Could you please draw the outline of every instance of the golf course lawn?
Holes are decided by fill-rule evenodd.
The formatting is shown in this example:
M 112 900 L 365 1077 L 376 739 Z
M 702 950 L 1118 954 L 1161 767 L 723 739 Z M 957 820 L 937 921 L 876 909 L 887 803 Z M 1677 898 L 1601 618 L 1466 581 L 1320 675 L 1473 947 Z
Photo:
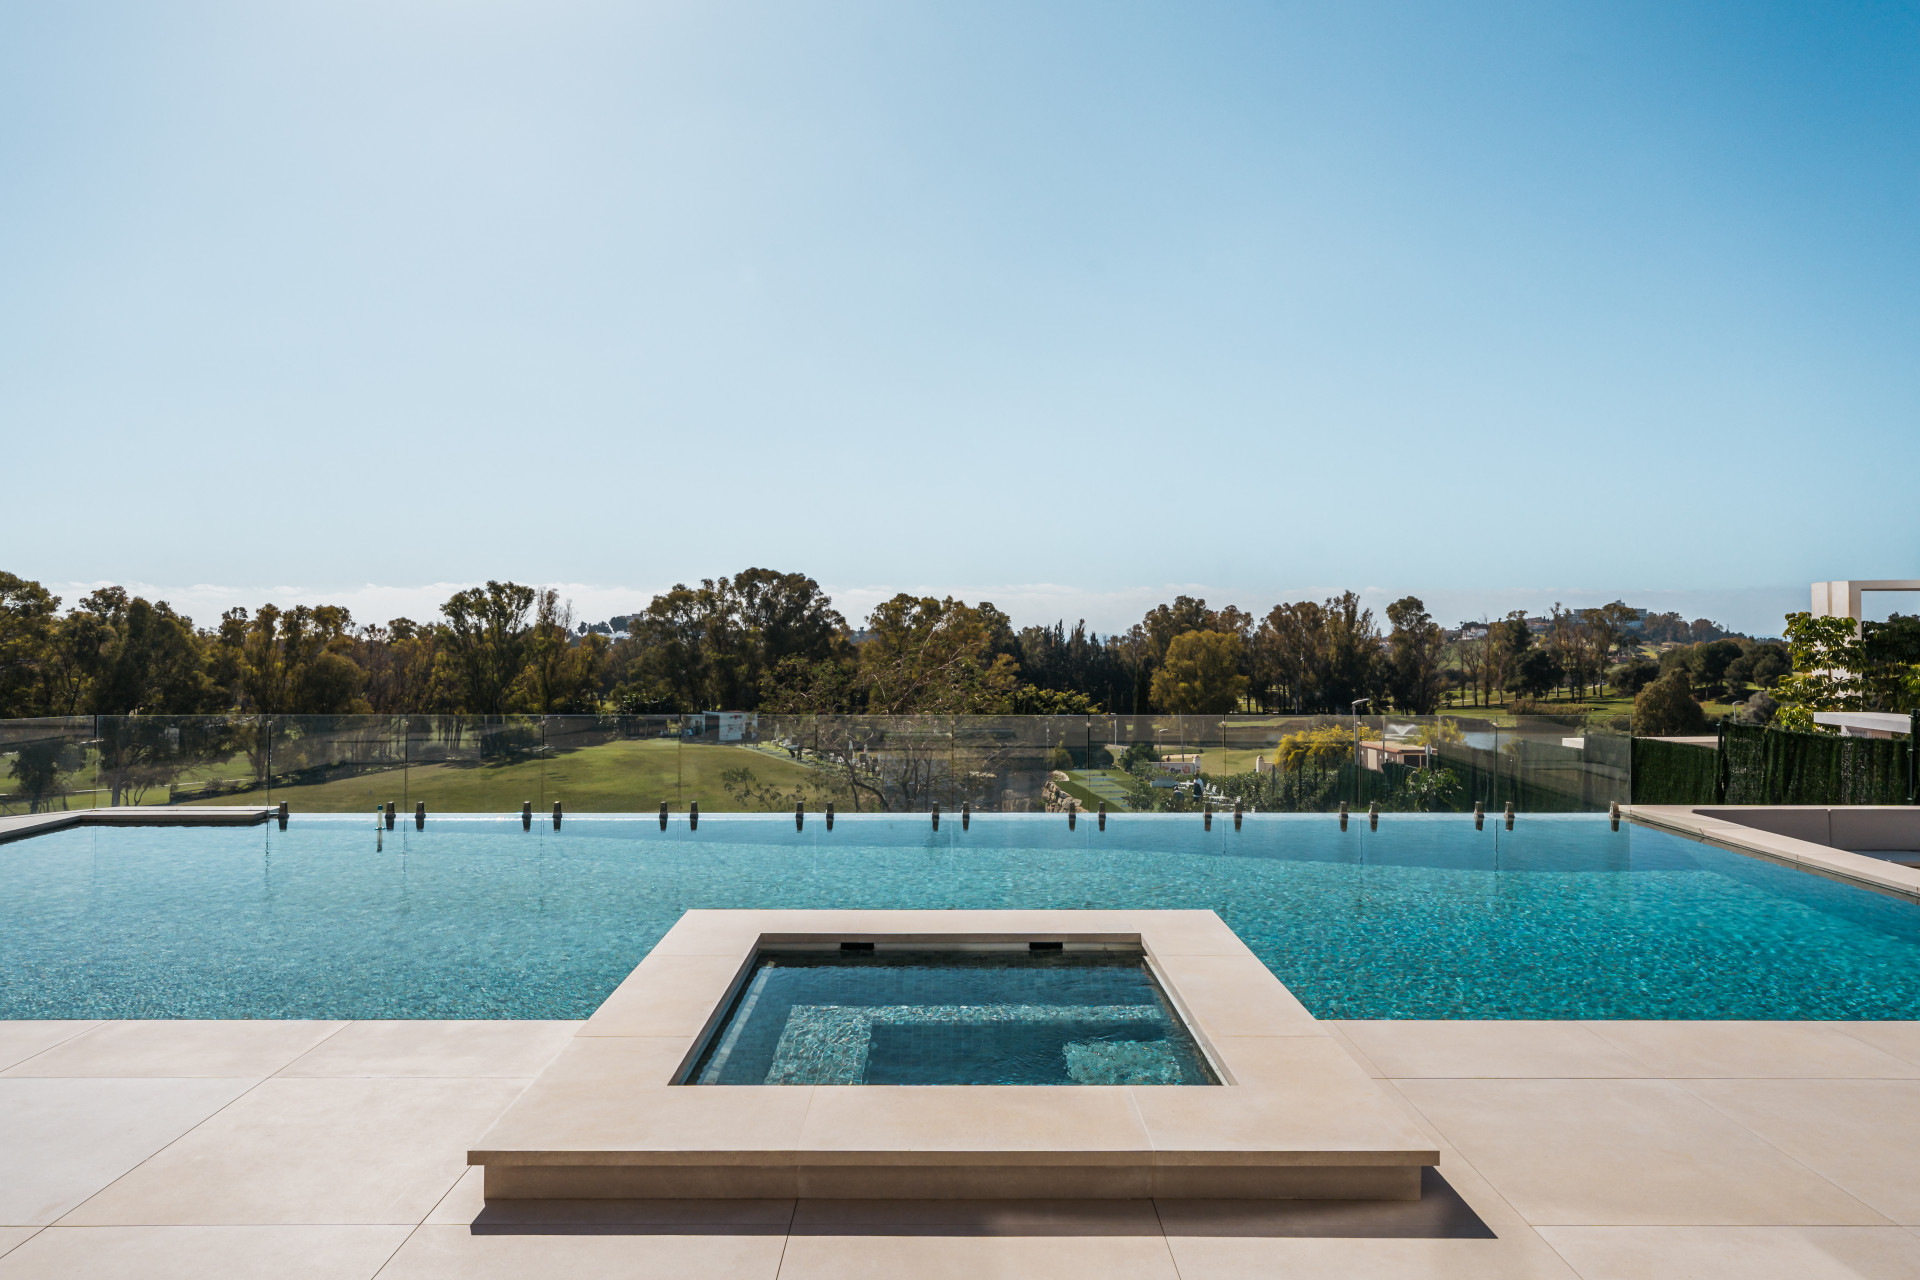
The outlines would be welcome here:
M 757 792 L 773 788 L 784 794 L 805 786 L 811 808 L 818 774 L 779 752 L 742 746 L 646 739 L 617 741 L 539 759 L 479 764 L 432 764 L 345 777 L 321 783 L 226 794 L 190 803 L 214 805 L 242 805 L 287 802 L 294 811 L 350 812 L 367 810 L 391 800 L 404 811 L 424 800 L 429 812 L 512 812 L 528 801 L 544 813 L 557 801 L 570 810 L 582 812 L 635 812 L 655 810 L 663 800 L 678 811 L 697 801 L 706 812 L 773 808 L 765 803 L 743 805 L 722 787 L 721 773 L 742 768 L 752 770 Z

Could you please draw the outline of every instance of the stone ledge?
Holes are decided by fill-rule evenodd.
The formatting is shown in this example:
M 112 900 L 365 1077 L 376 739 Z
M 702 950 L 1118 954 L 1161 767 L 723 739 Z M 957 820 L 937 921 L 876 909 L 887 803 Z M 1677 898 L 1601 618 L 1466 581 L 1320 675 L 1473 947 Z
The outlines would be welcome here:
M 694 911 L 686 914 L 468 1155 L 469 1164 L 484 1166 L 486 1194 L 495 1199 L 815 1196 L 894 1199 L 1000 1196 L 1417 1199 L 1421 1168 L 1440 1162 L 1435 1145 L 1212 912 Z M 763 945 L 839 939 L 967 945 L 1034 939 L 1138 945 L 1224 1084 L 1214 1085 L 1010 1086 L 678 1085 Z
M 266 822 L 276 811 L 271 808 L 216 806 L 120 806 L 116 807 L 0 817 L 0 844 L 80 826 L 248 826 Z

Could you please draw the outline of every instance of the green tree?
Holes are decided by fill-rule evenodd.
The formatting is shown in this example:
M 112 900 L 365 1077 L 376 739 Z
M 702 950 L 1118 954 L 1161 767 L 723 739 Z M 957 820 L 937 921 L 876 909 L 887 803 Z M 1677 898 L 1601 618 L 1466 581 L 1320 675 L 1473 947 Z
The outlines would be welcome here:
M 250 617 L 243 607 L 227 611 L 215 638 L 210 663 L 214 680 L 233 691 L 231 700 L 239 706 L 267 714 L 342 714 L 370 709 L 360 695 L 366 675 L 351 655 L 354 651 L 349 610 L 336 606 L 300 606 L 283 611 L 269 602 Z
M 528 645 L 528 664 L 522 680 L 524 691 L 520 700 L 532 710 L 545 714 L 592 705 L 608 641 L 597 633 L 575 634 L 571 602 L 561 603 L 556 589 L 539 591 L 537 610 Z
M 448 624 L 444 647 L 458 686 L 463 709 L 470 713 L 498 715 L 509 711 L 509 695 L 527 665 L 531 636 L 530 612 L 535 602 L 535 589 L 515 583 L 490 581 L 482 588 L 471 588 L 457 593 L 441 607 Z
M 1005 712 L 1018 685 L 1016 661 L 1006 653 L 995 653 L 994 617 L 954 599 L 918 598 L 902 593 L 876 607 L 867 622 L 869 638 L 859 646 L 859 666 L 854 687 L 871 714 L 951 713 L 956 714 Z
M 1533 647 L 1534 637 L 1523 610 L 1510 611 L 1503 620 L 1490 624 L 1487 662 L 1490 689 L 1504 692 L 1511 687 L 1522 658 Z
M 1700 734 L 1708 728 L 1705 713 L 1694 699 L 1685 671 L 1676 669 L 1647 685 L 1635 700 L 1632 732 L 1640 736 L 1674 736 Z
M 26 580 L 9 573 L 0 572 L 0 718 L 54 714 L 50 709 L 46 678 L 60 601 L 37 582 Z
M 1408 596 L 1388 606 L 1386 613 L 1392 629 L 1389 639 L 1390 689 L 1395 707 L 1419 715 L 1431 715 L 1438 705 L 1443 682 L 1440 663 L 1444 642 L 1443 629 L 1429 616 L 1420 598 Z
M 1565 670 L 1559 655 L 1547 648 L 1530 648 L 1521 655 L 1515 669 L 1512 687 L 1518 692 L 1530 698 L 1542 698 L 1558 685 L 1564 676 Z
M 1239 671 L 1244 648 L 1238 635 L 1212 631 L 1190 631 L 1173 639 L 1152 679 L 1151 694 L 1153 704 L 1161 711 L 1179 714 L 1218 714 L 1236 711 L 1250 680 Z
M 1608 678 L 1618 692 L 1627 696 L 1635 696 L 1650 683 L 1659 678 L 1661 673 L 1659 663 L 1643 657 L 1636 657 L 1611 669 L 1608 673 Z
M 87 649 L 77 662 L 87 689 L 87 710 L 99 714 L 196 714 L 224 710 L 227 699 L 208 675 L 200 638 L 189 620 L 177 614 L 165 602 L 151 603 L 140 597 L 131 598 L 118 586 L 93 591 L 76 610 L 88 625 L 84 627 Z

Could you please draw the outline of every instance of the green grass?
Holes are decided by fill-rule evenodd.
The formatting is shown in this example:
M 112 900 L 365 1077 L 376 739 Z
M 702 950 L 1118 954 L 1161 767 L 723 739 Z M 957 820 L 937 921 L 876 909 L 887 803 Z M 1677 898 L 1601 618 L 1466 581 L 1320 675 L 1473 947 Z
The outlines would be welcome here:
M 678 811 L 697 801 L 705 811 L 767 810 L 766 804 L 744 806 L 722 788 L 721 773 L 745 767 L 754 773 L 758 789 L 775 788 L 784 793 L 802 786 L 814 791 L 819 774 L 779 753 L 748 747 L 649 739 L 622 740 L 539 759 L 483 764 L 432 764 L 347 777 L 303 786 L 273 787 L 271 803 L 287 802 L 293 810 L 313 812 L 362 812 L 390 800 L 405 810 L 424 800 L 430 812 L 512 812 L 527 800 L 544 813 L 558 800 L 570 810 L 585 812 L 653 811 L 663 800 Z M 270 796 L 263 789 L 190 802 L 211 805 L 267 804 Z

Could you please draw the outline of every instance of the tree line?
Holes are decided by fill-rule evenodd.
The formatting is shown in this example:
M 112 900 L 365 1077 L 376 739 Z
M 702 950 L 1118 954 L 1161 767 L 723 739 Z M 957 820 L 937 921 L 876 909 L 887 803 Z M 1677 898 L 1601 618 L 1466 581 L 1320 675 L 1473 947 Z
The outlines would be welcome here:
M 1647 615 L 1618 602 L 1599 609 L 1554 609 L 1538 627 L 1521 614 L 1445 630 L 1414 595 L 1391 603 L 1380 620 L 1353 593 L 1275 605 L 1262 616 L 1184 595 L 1153 608 L 1127 630 L 1099 636 L 1082 623 L 1019 627 L 992 603 L 900 594 L 874 608 L 857 632 L 810 576 L 753 568 L 660 593 L 616 631 L 584 623 L 556 591 L 498 580 L 452 594 L 432 620 L 358 624 L 345 607 L 232 608 L 211 628 L 115 586 L 93 591 L 68 608 L 41 584 L 0 571 L 0 716 L 220 713 L 675 713 L 699 710 L 883 714 L 1345 712 L 1363 698 L 1373 707 L 1427 715 L 1447 704 L 1474 706 L 1565 690 L 1570 696 L 1633 680 Z M 1701 619 L 1686 634 L 1726 633 Z

